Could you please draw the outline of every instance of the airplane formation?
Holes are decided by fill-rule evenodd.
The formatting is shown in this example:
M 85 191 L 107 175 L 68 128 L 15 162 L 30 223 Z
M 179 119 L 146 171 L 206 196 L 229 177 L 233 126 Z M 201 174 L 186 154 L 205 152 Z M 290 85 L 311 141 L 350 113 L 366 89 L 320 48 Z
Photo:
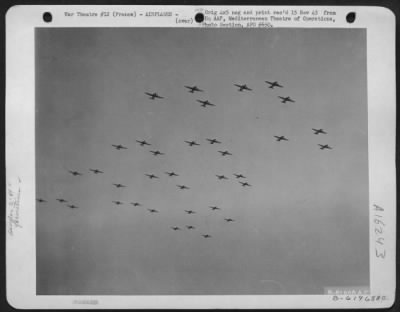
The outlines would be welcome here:
M 233 173 L 234 180 L 238 182 L 243 188 L 253 187 L 249 182 L 244 180 L 247 177 L 240 173 Z M 129 202 L 134 207 L 140 207 L 144 206 L 150 214 L 160 213 L 159 209 L 147 208 L 146 205 L 138 202 Z M 198 229 L 194 225 L 187 225 L 180 226 L 171 226 L 172 231 L 180 231 L 185 228 L 192 231 Z M 59 203 L 63 203 L 71 209 L 78 209 L 79 207 L 63 198 L 55 198 Z M 156 100 L 165 99 L 156 92 L 143 92 L 151 100 Z M 247 84 L 234 84 L 238 92 L 253 91 Z M 265 81 L 269 89 L 281 88 L 285 88 L 277 81 Z M 190 86 L 184 85 L 189 93 L 194 94 L 197 92 L 205 92 L 196 86 Z M 195 99 L 205 108 L 208 106 L 214 107 L 217 105 L 207 100 Z M 295 101 L 289 96 L 278 96 L 282 103 L 295 103 Z M 116 151 L 128 150 L 127 146 L 120 144 L 110 144 Z M 201 146 L 202 144 L 194 140 L 184 140 L 188 147 Z M 328 133 L 323 129 L 311 128 L 314 135 L 325 135 Z M 145 140 L 137 139 L 136 141 L 141 147 L 152 146 L 151 143 Z M 89 168 L 88 171 L 95 175 L 104 174 L 104 171 L 96 168 Z M 287 137 L 283 135 L 274 135 L 276 142 L 289 141 Z M 165 175 L 169 178 L 179 177 L 179 174 L 172 171 L 164 171 Z M 216 150 L 222 157 L 234 155 L 228 150 Z M 77 178 L 85 174 L 75 170 L 66 170 L 73 176 Z M 223 143 L 215 138 L 204 138 L 211 145 Z M 176 184 L 177 190 L 190 190 L 191 188 L 184 184 Z M 333 148 L 327 144 L 318 144 L 320 150 L 332 150 Z M 229 179 L 225 174 L 216 174 L 217 180 L 223 181 Z M 166 154 L 158 150 L 148 150 L 155 156 L 162 156 Z M 152 180 L 161 178 L 153 173 L 147 173 L 144 175 Z M 212 211 L 223 211 L 223 209 L 215 205 L 207 207 Z M 222 217 L 226 223 L 234 223 L 236 220 L 230 217 Z M 124 201 L 114 200 L 110 202 L 117 206 L 124 205 Z M 126 185 L 119 183 L 111 183 L 116 188 L 126 188 Z M 195 215 L 196 211 L 189 209 L 185 209 L 184 212 L 189 215 Z M 42 198 L 37 198 L 36 201 L 41 204 L 49 202 Z M 199 234 L 204 238 L 209 238 L 214 237 L 207 233 Z

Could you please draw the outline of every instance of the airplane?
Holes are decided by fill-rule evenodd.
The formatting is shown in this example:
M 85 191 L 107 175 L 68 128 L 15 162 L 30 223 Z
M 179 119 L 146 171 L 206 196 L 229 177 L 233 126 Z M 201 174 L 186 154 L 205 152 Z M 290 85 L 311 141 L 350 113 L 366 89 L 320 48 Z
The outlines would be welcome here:
M 113 145 L 115 144 L 111 145 L 117 149 L 117 150 L 126 149 L 128 148 L 124 146 L 119 144 L 120 145 Z
M 200 89 L 196 86 L 191 87 L 189 86 L 185 86 L 185 88 L 190 89 L 188 92 L 193 93 L 196 91 L 198 92 L 202 92 L 204 91 Z
M 324 145 L 318 144 L 319 145 L 321 150 L 327 149 L 331 149 L 333 148 L 328 145 L 329 144 Z
M 216 175 L 219 180 L 224 179 L 229 179 L 223 175 Z
M 158 213 L 159 211 L 155 209 L 146 209 L 151 213 Z
M 224 220 L 227 222 L 233 222 L 236 221 L 230 218 L 225 218 Z
M 113 183 L 114 186 L 118 188 L 125 187 L 127 186 L 117 183 L 119 184 L 117 184 Z
M 165 172 L 168 176 L 172 177 L 173 176 L 180 176 L 174 172 Z
M 219 151 L 217 152 L 221 153 L 222 156 L 231 155 L 232 155 L 230 152 L 226 151 Z
M 235 84 L 234 85 L 239 88 L 238 91 L 243 92 L 241 91 L 248 90 L 246 91 L 250 91 L 253 89 L 248 88 L 246 84 L 243 85 Z
M 270 85 L 269 88 L 273 89 L 274 87 L 278 87 L 282 88 L 284 86 L 280 85 L 277 81 L 272 82 L 266 81 L 264 81 Z
M 235 177 L 239 179 L 240 178 L 246 178 L 244 175 L 240 174 L 234 174 Z
M 190 188 L 184 185 L 177 185 L 181 190 L 188 189 Z
M 208 139 L 207 137 L 207 139 L 210 143 L 211 144 L 216 144 L 214 143 L 218 144 L 221 144 L 221 142 L 216 139 Z
M 140 203 L 136 202 L 132 203 L 131 204 L 136 207 L 137 206 L 142 206 Z
M 316 129 L 312 128 L 312 130 L 315 132 L 313 133 L 317 135 L 321 133 L 322 134 L 328 134 L 322 129 Z
M 136 143 L 137 141 L 140 145 L 141 146 L 147 145 L 149 146 L 152 144 L 150 144 L 146 141 L 145 140 L 141 141 L 140 140 L 136 140 Z
M 63 203 L 68 202 L 64 199 L 55 199 L 61 203 Z
M 278 142 L 283 140 L 288 141 L 288 139 L 284 136 L 274 136 L 277 140 Z
M 37 201 L 41 203 L 46 202 L 47 202 L 47 201 L 41 198 L 37 199 Z
M 207 234 L 203 234 L 201 235 L 205 238 L 209 238 L 212 236 Z
M 242 186 L 244 187 L 248 186 L 248 187 L 252 186 L 248 183 L 246 182 L 238 182 L 241 183 Z
M 157 150 L 155 151 L 149 151 L 155 156 L 159 155 L 163 155 L 165 154 Z
M 73 205 L 68 205 L 69 208 L 73 209 L 78 208 L 77 206 Z
M 189 227 L 187 224 L 186 228 L 190 230 L 195 229 L 195 227 L 190 225 Z
M 171 227 L 171 229 L 175 230 L 173 231 L 181 230 L 179 227 L 173 226 L 175 227 Z
M 200 106 L 205 107 L 208 105 L 209 106 L 216 106 L 216 105 L 211 103 L 207 100 L 203 101 L 202 100 L 198 100 L 196 101 L 203 104 Z
M 153 174 L 144 174 L 147 176 L 151 179 L 155 178 L 159 178 L 159 177 Z
M 96 169 L 88 169 L 91 171 L 96 174 L 103 173 L 105 173 L 103 171 Z
M 209 206 L 209 208 L 211 208 L 213 210 L 220 210 L 222 209 L 216 206 Z
M 117 205 L 121 205 L 124 203 L 120 201 L 111 201 L 115 204 Z
M 151 93 L 145 92 L 145 94 L 149 96 L 151 100 L 155 100 L 156 98 L 161 99 L 162 99 L 164 98 L 160 96 L 156 93 Z
M 186 210 L 184 211 L 188 214 L 195 214 L 196 212 L 192 210 Z
M 75 176 L 80 176 L 83 174 L 76 171 L 73 171 L 69 170 L 70 173 Z
M 288 95 L 288 97 L 284 97 L 278 96 L 278 98 L 280 98 L 282 100 L 281 103 L 292 102 L 294 103 L 296 101 L 292 100 Z
M 201 145 L 197 143 L 198 142 L 192 141 L 184 141 L 191 146 L 196 145 Z

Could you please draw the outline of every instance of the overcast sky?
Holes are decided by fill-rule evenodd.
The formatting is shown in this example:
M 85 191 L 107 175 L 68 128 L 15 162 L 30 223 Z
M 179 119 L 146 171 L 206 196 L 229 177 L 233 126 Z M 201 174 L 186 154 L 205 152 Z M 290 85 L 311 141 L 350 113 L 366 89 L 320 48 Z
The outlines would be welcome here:
M 37 294 L 137 295 L 148 294 L 320 294 L 329 286 L 369 286 L 367 108 L 365 31 L 360 29 L 195 29 L 124 28 L 106 29 L 63 28 L 43 28 L 36 31 L 36 136 L 37 196 L 48 201 L 37 205 Z M 241 186 L 232 173 L 242 173 L 251 185 L 248 189 Z M 264 80 L 279 81 L 285 88 L 270 89 Z M 183 85 L 196 85 L 205 92 L 190 94 Z M 245 83 L 254 91 L 238 92 L 234 83 Z M 164 99 L 151 101 L 144 92 L 158 92 Z M 63 198 L 80 207 L 72 210 L 55 199 Z M 196 99 L 208 100 L 217 106 L 202 108 Z M 290 96 L 296 103 L 281 103 L 277 96 Z M 151 143 L 151 147 L 142 147 L 134 141 L 143 139 Z M 314 135 L 311 128 L 323 128 L 328 134 Z M 188 147 L 184 140 L 196 140 L 201 146 Z M 290 141 L 276 142 L 274 135 L 285 135 Z M 233 156 L 221 157 L 218 150 L 229 150 Z M 222 144 L 209 144 L 205 138 L 217 138 Z M 123 144 L 128 150 L 115 150 L 111 144 Z M 320 150 L 318 144 L 329 144 L 333 150 Z M 159 150 L 166 155 L 154 157 L 149 150 Z M 83 176 L 74 177 L 67 170 L 82 171 Z M 99 168 L 104 174 L 94 175 L 88 168 Z M 165 171 L 175 171 L 179 177 L 167 177 Z M 155 173 L 160 179 L 149 180 L 147 173 Z M 179 190 L 176 184 L 186 184 L 190 190 Z M 215 174 L 224 174 L 229 180 L 218 180 Z M 112 183 L 122 183 L 128 187 L 116 189 Z M 137 208 L 128 203 L 137 201 L 143 205 Z M 180 226 L 183 231 L 173 231 L 170 226 Z M 194 225 L 196 230 L 186 230 L 185 225 Z M 112 204 L 116 199 L 125 203 L 119 206 Z M 210 211 L 213 205 L 219 206 L 221 211 Z M 223 218 L 232 218 L 236 221 L 228 224 Z M 197 214 L 187 215 L 185 210 L 194 210 Z M 156 209 L 160 212 L 152 214 L 146 209 Z M 212 238 L 203 238 L 200 234 L 210 234 Z

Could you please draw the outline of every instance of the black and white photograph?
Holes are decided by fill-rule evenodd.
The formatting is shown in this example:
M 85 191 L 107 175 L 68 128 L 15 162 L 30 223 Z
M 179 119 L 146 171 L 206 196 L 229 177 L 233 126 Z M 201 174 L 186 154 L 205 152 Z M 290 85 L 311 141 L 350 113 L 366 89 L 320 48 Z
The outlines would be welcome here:
M 376 102 L 371 84 L 369 33 L 366 27 L 276 27 L 267 28 L 225 27 L 159 27 L 155 24 L 136 27 L 100 27 L 41 25 L 33 28 L 30 54 L 33 67 L 30 117 L 34 138 L 31 159 L 24 164 L 32 167 L 33 186 L 15 170 L 9 184 L 9 241 L 25 231 L 31 233 L 34 277 L 29 285 L 32 297 L 104 298 L 108 296 L 140 297 L 165 296 L 270 296 L 279 301 L 288 296 L 327 295 L 333 303 L 348 294 L 367 297 L 379 295 L 375 287 L 375 262 L 390 258 L 392 229 L 388 218 L 393 210 L 375 195 L 376 172 L 387 172 L 376 168 L 377 158 L 372 152 L 379 114 L 371 115 L 371 105 Z M 31 226 L 25 226 L 23 196 L 32 193 Z M 392 180 L 388 177 L 387 197 L 391 200 Z M 388 118 L 388 130 L 395 130 Z M 392 142 L 382 137 L 381 143 Z

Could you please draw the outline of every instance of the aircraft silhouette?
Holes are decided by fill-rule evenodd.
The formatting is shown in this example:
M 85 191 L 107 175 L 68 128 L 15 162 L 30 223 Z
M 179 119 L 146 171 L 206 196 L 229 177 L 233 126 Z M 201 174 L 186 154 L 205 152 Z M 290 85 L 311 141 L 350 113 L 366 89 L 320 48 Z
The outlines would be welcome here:
M 210 206 L 208 207 L 212 209 L 210 210 L 220 210 L 222 209 L 216 206 Z
M 174 172 L 165 172 L 168 176 L 172 177 L 175 176 L 180 176 Z
M 137 206 L 143 206 L 141 204 L 137 202 L 135 202 L 131 203 L 131 204 L 136 207 Z
M 126 149 L 128 148 L 124 146 L 119 144 L 120 145 L 113 145 L 115 144 L 111 145 L 117 149 L 117 150 Z
M 324 145 L 318 144 L 319 145 L 321 150 L 327 149 L 331 149 L 333 148 L 328 145 L 329 144 Z
M 190 188 L 184 185 L 177 185 L 181 190 L 188 189 Z
M 69 208 L 73 209 L 78 208 L 77 206 L 73 205 L 68 205 Z
M 316 129 L 312 128 L 312 130 L 315 132 L 313 133 L 317 135 L 321 133 L 322 134 L 328 134 L 322 129 Z
M 188 225 L 190 226 L 186 225 L 186 228 L 190 230 L 196 229 L 195 228 L 195 227 L 190 225 Z
M 186 86 L 184 87 L 190 90 L 187 92 L 194 93 L 195 91 L 199 92 L 203 92 L 204 91 L 200 89 L 196 86 L 190 87 L 192 86 Z
M 209 106 L 214 106 L 216 105 L 211 103 L 207 100 L 203 101 L 202 100 L 198 100 L 196 101 L 203 104 L 200 106 L 205 107 L 208 105 Z
M 240 178 L 246 178 L 244 175 L 240 174 L 234 174 L 235 177 L 239 179 Z
M 243 187 L 247 187 L 246 186 L 250 187 L 251 185 L 249 183 L 245 182 L 239 182 Z
M 118 184 L 113 183 L 113 184 L 116 188 L 120 188 L 125 187 L 127 186 L 118 183 Z
M 211 144 L 220 144 L 221 142 L 215 139 L 208 139 L 207 137 L 207 139 L 210 143 Z
M 224 220 L 227 222 L 233 222 L 236 221 L 230 218 L 225 218 Z
M 238 91 L 243 92 L 241 91 L 248 90 L 246 91 L 250 91 L 253 89 L 250 89 L 245 83 L 244 85 L 234 84 L 235 86 L 239 88 Z
M 72 175 L 77 176 L 81 176 L 82 174 L 82 173 L 75 171 L 68 170 Z
M 63 203 L 68 202 L 64 199 L 55 199 L 61 203 Z
M 147 176 L 151 179 L 155 178 L 159 178 L 159 177 L 153 174 L 144 174 Z
M 293 102 L 296 102 L 289 97 L 290 96 L 286 97 L 279 96 L 277 97 L 281 99 L 281 103 L 291 102 L 295 103 Z
M 47 202 L 47 201 L 41 198 L 38 198 L 37 201 L 41 203 Z
M 162 99 L 164 98 L 160 96 L 156 93 L 153 93 L 145 92 L 146 96 L 147 94 L 151 100 L 155 100 L 156 98 L 161 99 Z
M 175 230 L 173 231 L 182 230 L 180 228 L 175 226 L 176 227 L 171 227 L 171 229 Z
M 283 140 L 288 141 L 288 139 L 284 136 L 273 136 L 277 139 L 275 140 L 278 141 L 278 142 Z
M 155 156 L 159 155 L 163 155 L 165 154 L 157 150 L 155 151 L 149 151 Z
M 146 141 L 145 140 L 141 141 L 140 140 L 136 140 L 136 143 L 137 141 L 140 145 L 141 146 L 147 145 L 149 146 L 152 144 L 150 144 Z
M 188 214 L 195 214 L 196 212 L 192 210 L 186 210 L 184 211 Z
M 274 87 L 278 87 L 282 88 L 284 86 L 280 85 L 277 81 L 272 82 L 266 81 L 264 81 L 270 85 L 269 88 L 273 89 Z
M 188 144 L 190 145 L 188 146 L 199 145 L 201 144 L 196 143 L 198 142 L 192 141 L 184 141 Z
M 91 171 L 96 174 L 103 173 L 105 173 L 103 171 L 96 169 L 88 169 Z
M 229 179 L 223 175 L 216 175 L 216 176 L 219 180 L 224 179 Z
M 219 151 L 217 152 L 221 153 L 222 156 L 231 155 L 232 155 L 230 152 L 226 151 Z
M 203 234 L 201 235 L 205 238 L 209 238 L 212 236 L 207 234 Z
M 124 203 L 120 201 L 111 201 L 115 204 L 117 205 L 121 205 Z
M 155 209 L 146 209 L 151 213 L 158 213 L 159 211 Z

